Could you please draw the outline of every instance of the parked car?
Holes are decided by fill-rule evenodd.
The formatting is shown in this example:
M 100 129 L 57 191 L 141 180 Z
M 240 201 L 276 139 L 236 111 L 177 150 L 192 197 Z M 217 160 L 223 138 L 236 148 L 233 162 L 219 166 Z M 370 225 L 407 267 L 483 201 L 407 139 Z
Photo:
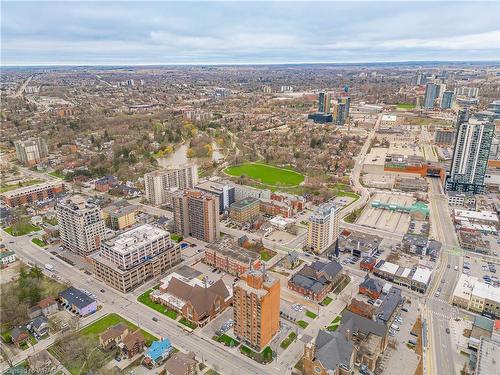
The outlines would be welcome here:
M 152 319 L 153 321 L 158 322 L 158 318 L 154 317 Z

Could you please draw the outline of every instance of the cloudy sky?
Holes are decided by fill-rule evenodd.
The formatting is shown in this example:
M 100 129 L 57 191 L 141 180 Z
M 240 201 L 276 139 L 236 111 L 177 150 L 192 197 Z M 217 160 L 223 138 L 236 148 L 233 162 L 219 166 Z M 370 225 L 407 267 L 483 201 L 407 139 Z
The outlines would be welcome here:
M 164 64 L 346 62 L 361 62 L 447 60 L 500 60 L 500 2 L 436 2 L 424 1 L 402 2 L 355 1 L 333 2 L 217 2 L 213 1 L 193 2 L 89 2 L 1 1 L 1 65 L 68 64 Z

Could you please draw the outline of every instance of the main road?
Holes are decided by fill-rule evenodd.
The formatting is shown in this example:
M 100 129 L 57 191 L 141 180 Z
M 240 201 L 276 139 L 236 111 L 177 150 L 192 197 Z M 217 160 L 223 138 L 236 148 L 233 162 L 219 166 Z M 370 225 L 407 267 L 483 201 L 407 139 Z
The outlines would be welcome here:
M 427 336 L 426 361 L 424 365 L 428 374 L 436 375 L 445 374 L 458 374 L 460 369 L 460 357 L 457 351 L 456 344 L 452 342 L 450 333 L 450 322 L 454 317 L 455 310 L 451 305 L 452 294 L 461 272 L 461 260 L 459 246 L 454 226 L 449 211 L 446 197 L 443 193 L 439 178 L 429 178 L 429 196 L 431 215 L 431 222 L 434 235 L 442 244 L 442 248 L 438 266 L 426 301 Z M 439 288 L 441 293 L 436 294 Z

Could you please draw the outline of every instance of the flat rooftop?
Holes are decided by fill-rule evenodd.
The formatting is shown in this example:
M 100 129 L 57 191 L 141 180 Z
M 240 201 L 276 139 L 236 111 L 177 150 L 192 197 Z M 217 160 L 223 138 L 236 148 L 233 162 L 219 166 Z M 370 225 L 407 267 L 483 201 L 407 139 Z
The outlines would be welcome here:
M 21 195 L 35 191 L 43 190 L 52 188 L 58 186 L 64 185 L 64 181 L 47 181 L 49 182 L 45 182 L 38 184 L 27 186 L 22 187 L 6 192 L 2 193 L 1 195 L 7 198 L 13 197 L 16 196 Z
M 254 203 L 259 201 L 259 199 L 252 197 L 248 197 L 236 202 L 235 202 L 231 204 L 230 208 L 238 209 L 242 209 L 248 206 L 249 205 L 254 204 Z
M 245 263 L 253 262 L 260 258 L 260 254 L 255 251 L 241 247 L 230 238 L 221 238 L 221 239 L 211 244 L 207 245 L 207 249 L 215 251 L 223 255 L 240 262 Z
M 133 205 L 129 203 L 125 200 L 120 200 L 112 203 L 103 209 L 103 211 L 111 215 L 117 215 L 119 216 L 126 215 L 137 210 L 137 206 Z
M 145 245 L 161 238 L 169 235 L 169 232 L 154 226 L 147 224 L 145 224 L 132 229 L 111 239 L 104 242 L 107 247 L 112 248 L 112 250 L 123 254 L 129 253 Z

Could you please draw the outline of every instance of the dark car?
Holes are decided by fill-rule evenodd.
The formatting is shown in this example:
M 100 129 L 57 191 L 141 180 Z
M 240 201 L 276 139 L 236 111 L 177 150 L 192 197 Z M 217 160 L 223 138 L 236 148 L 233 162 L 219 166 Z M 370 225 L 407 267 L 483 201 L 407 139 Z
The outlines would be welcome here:
M 445 330 L 448 335 L 450 333 L 450 329 L 449 328 L 445 328 L 447 329 Z
M 154 317 L 152 319 L 153 321 L 158 322 L 158 318 Z
M 100 292 L 103 293 L 106 291 L 104 289 L 100 289 Z

